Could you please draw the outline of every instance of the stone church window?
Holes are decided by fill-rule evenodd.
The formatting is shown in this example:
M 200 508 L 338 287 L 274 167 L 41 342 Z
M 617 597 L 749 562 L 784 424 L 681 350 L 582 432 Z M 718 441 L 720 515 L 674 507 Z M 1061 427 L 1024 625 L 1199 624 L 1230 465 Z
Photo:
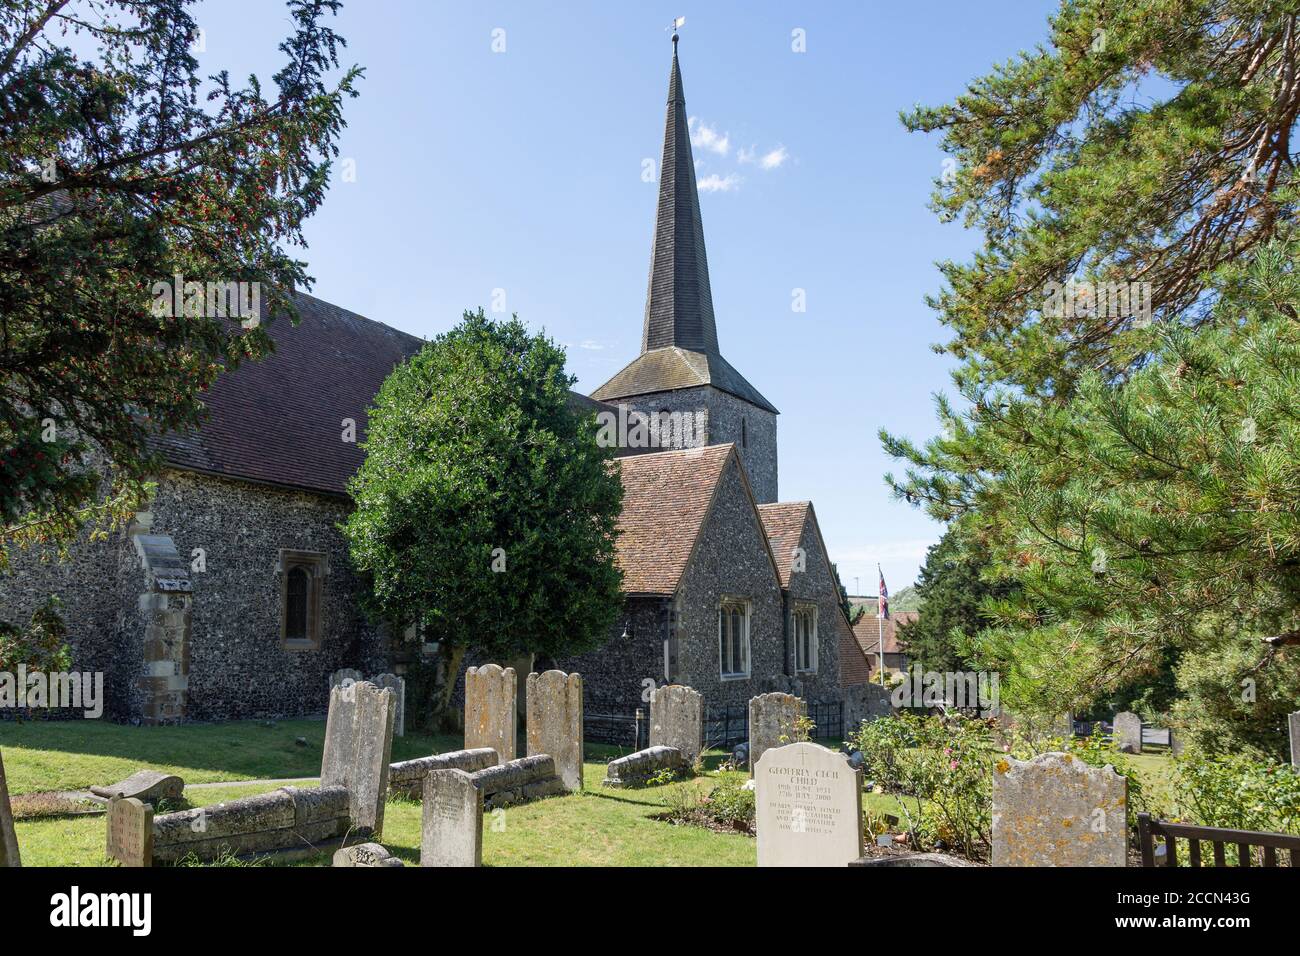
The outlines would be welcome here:
M 747 678 L 750 672 L 749 602 L 726 598 L 722 603 L 719 610 L 720 674 L 723 679 Z
M 817 672 L 817 610 L 815 606 L 798 606 L 793 613 L 793 625 L 797 672 L 808 673 Z
M 279 563 L 281 591 L 281 638 L 283 646 L 289 649 L 317 650 L 321 644 L 323 579 L 327 570 L 326 557 L 323 553 L 281 549 Z

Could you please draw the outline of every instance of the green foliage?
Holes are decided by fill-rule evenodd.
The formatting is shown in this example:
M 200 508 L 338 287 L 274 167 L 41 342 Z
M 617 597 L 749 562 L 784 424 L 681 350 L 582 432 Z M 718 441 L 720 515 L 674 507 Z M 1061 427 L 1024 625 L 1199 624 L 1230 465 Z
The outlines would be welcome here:
M 45 673 L 67 671 L 71 666 L 71 655 L 66 642 L 66 626 L 60 615 L 61 603 L 57 596 L 51 596 L 33 612 L 28 627 L 22 628 L 6 622 L 0 622 L 0 672 L 15 673 L 21 664 L 29 671 L 40 671 Z
M 158 315 L 153 308 L 157 282 L 256 282 L 264 320 L 291 311 L 290 290 L 311 284 L 304 267 L 285 247 L 302 242 L 301 224 L 322 202 L 343 121 L 341 109 L 361 72 L 355 67 L 328 83 L 344 41 L 324 23 L 338 8 L 336 0 L 289 0 L 290 33 L 280 47 L 285 61 L 268 96 L 254 76 L 240 89 L 222 72 L 203 80 L 189 46 L 196 27 L 187 0 L 77 5 L 11 0 L 0 13 L 0 314 L 5 318 L 0 362 L 0 571 L 9 547 L 45 543 L 65 548 L 83 526 L 121 523 L 148 492 L 145 481 L 156 464 L 148 439 L 160 431 L 191 429 L 201 419 L 203 394 L 220 371 L 271 348 L 265 328 L 204 314 Z
M 972 642 L 986 622 L 980 615 L 981 602 L 989 598 L 1005 597 L 1013 587 L 1005 583 L 988 583 L 980 576 L 990 565 L 990 557 L 975 543 L 967 540 L 961 535 L 959 525 L 955 524 L 946 530 L 939 542 L 929 548 L 915 590 L 919 613 L 917 620 L 899 625 L 899 639 L 906 647 L 909 658 L 924 669 L 941 672 L 974 670 Z
M 1200 825 L 1269 832 L 1300 833 L 1300 769 L 1274 760 L 1260 760 L 1243 753 L 1210 757 L 1192 751 L 1179 758 L 1175 780 L 1175 797 L 1180 818 Z
M 1008 579 L 1019 589 L 982 603 L 989 625 L 974 651 L 983 666 L 1001 672 L 1003 698 L 1017 709 L 1047 714 L 1121 700 L 1194 717 L 1204 746 L 1282 752 L 1279 713 L 1300 697 L 1300 660 L 1262 645 L 1261 637 L 1300 635 L 1300 528 L 1291 504 L 1300 490 L 1295 409 L 1300 398 L 1300 286 L 1293 235 L 1298 195 L 1291 144 L 1300 104 L 1295 45 L 1286 40 L 1300 3 L 1251 0 L 1064 0 L 1050 23 L 1050 43 L 994 69 L 948 107 L 918 109 L 904 118 L 910 128 L 939 132 L 956 166 L 935 192 L 936 210 L 984 230 L 984 245 L 971 262 L 942 264 L 946 287 L 933 303 L 953 335 L 945 349 L 962 363 L 953 377 L 963 404 L 937 399 L 941 435 L 922 446 L 882 433 L 886 450 L 909 465 L 903 479 L 888 478 L 897 494 L 943 520 L 960 519 L 964 535 L 988 552 L 987 580 Z M 1114 310 L 1095 295 L 1052 309 L 1051 289 L 1072 281 L 1092 289 L 1137 282 L 1143 303 Z
M 421 626 L 426 641 L 437 642 L 443 655 L 472 646 L 497 659 L 527 652 L 558 658 L 595 647 L 603 640 L 621 605 L 621 575 L 614 563 L 615 526 L 621 507 L 622 487 L 609 450 L 598 447 L 593 420 L 572 411 L 563 351 L 543 336 L 532 336 L 518 320 L 494 324 L 480 308 L 390 374 L 370 411 L 364 463 L 348 487 L 357 507 L 343 526 L 355 566 L 371 578 L 370 611 L 396 628 L 413 622 Z
M 754 832 L 756 817 L 755 791 L 744 786 L 745 779 L 737 774 L 725 774 L 707 794 L 701 794 L 695 787 L 677 787 L 665 794 L 661 800 L 666 808 L 664 818 L 676 824 L 700 826 L 712 829 L 733 830 L 749 833 Z

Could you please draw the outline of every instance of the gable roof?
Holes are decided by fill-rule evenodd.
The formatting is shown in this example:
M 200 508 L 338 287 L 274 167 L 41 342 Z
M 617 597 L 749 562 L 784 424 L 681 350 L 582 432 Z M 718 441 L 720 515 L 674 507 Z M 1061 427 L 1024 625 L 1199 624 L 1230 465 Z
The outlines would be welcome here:
M 675 347 L 665 347 L 644 352 L 592 393 L 594 398 L 606 402 L 633 396 L 709 385 L 734 395 L 775 414 L 780 412 L 719 354 L 702 353 Z
M 789 587 L 793 561 L 793 553 L 799 546 L 811 506 L 809 501 L 760 504 L 758 510 L 775 559 L 782 589 Z
M 203 400 L 209 414 L 196 431 L 159 436 L 151 442 L 169 466 L 218 476 L 345 496 L 347 482 L 362 464 L 367 413 L 385 379 L 395 367 L 420 350 L 425 340 L 309 295 L 295 293 L 299 324 L 280 317 L 264 326 L 276 349 L 260 360 L 243 362 L 237 369 L 220 374 Z M 569 406 L 581 414 L 613 410 L 601 401 L 569 391 Z M 343 419 L 354 421 L 356 442 L 343 442 Z
M 616 459 L 624 489 L 623 507 L 617 526 L 616 560 L 624 575 L 623 592 L 669 595 L 675 592 L 684 573 L 734 447 L 728 444 L 673 451 L 659 452 Z
M 918 617 L 918 612 L 912 611 L 892 612 L 890 618 L 883 622 L 883 629 L 878 623 L 879 619 L 872 612 L 875 604 L 874 599 L 868 606 L 868 610 L 853 628 L 855 638 L 866 654 L 873 655 L 878 653 L 881 633 L 883 630 L 883 653 L 888 654 L 906 653 L 905 649 L 898 643 L 897 624 L 913 621 Z
M 385 379 L 397 365 L 423 347 L 421 339 L 303 293 L 295 294 L 299 324 L 280 317 L 264 326 L 276 350 L 259 361 L 248 361 L 218 377 L 204 399 L 209 415 L 195 432 L 165 435 L 154 443 L 166 461 L 174 467 L 227 477 L 341 495 L 364 458 L 359 443 L 363 440 L 368 409 Z M 344 418 L 356 423 L 356 443 L 343 441 Z

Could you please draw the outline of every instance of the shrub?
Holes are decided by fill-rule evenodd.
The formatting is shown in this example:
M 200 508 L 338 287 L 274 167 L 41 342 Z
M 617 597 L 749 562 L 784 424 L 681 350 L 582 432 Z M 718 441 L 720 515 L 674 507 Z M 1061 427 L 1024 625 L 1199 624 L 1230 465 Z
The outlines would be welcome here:
M 1175 781 L 1176 810 L 1180 817 L 1203 826 L 1222 827 L 1258 831 L 1300 833 L 1300 770 L 1272 759 L 1258 759 L 1245 754 L 1210 756 L 1193 753 L 1178 759 Z

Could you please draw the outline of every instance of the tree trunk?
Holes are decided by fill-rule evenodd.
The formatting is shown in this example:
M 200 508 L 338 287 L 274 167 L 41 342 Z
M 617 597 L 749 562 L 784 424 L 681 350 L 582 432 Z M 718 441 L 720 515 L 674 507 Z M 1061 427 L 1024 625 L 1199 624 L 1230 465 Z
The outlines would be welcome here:
M 466 650 L 465 645 L 452 645 L 439 653 L 433 698 L 433 708 L 432 721 L 435 729 L 445 731 L 455 728 L 454 715 L 450 712 L 452 696 Z

